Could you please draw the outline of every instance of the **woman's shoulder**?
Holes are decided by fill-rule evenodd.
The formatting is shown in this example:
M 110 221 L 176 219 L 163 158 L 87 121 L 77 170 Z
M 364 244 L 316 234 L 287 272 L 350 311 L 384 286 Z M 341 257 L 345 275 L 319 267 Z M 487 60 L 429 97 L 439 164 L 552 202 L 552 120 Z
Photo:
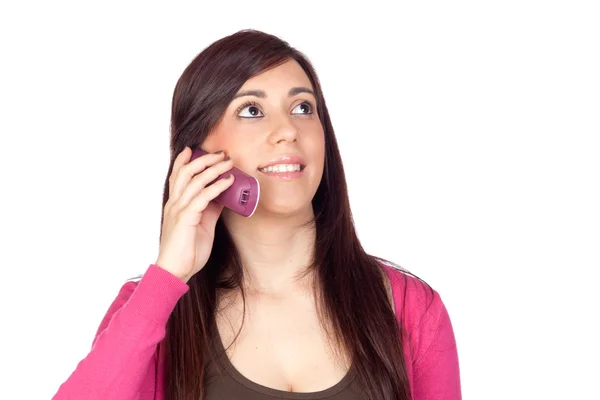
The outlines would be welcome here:
M 414 377 L 418 377 L 424 386 L 420 388 L 424 393 L 441 385 L 452 390 L 454 394 L 452 398 L 460 398 L 460 385 L 457 348 L 451 320 L 445 305 L 442 300 L 440 294 L 427 283 L 413 274 L 389 262 L 380 262 L 388 276 L 394 300 L 396 314 L 404 339 L 404 346 L 407 359 L 411 360 L 410 364 Z
M 388 278 L 395 311 L 397 316 L 402 322 L 406 330 L 411 331 L 422 328 L 427 328 L 423 325 L 431 325 L 435 327 L 439 321 L 441 315 L 447 311 L 439 293 L 425 281 L 414 274 L 393 263 L 386 260 L 378 259 Z
M 389 261 L 381 259 L 377 259 L 381 267 L 385 271 L 395 298 L 400 295 L 404 298 L 406 295 L 406 300 L 410 300 L 413 306 L 423 303 L 428 303 L 432 301 L 434 296 L 439 296 L 436 290 L 431 287 L 428 283 L 413 273 Z

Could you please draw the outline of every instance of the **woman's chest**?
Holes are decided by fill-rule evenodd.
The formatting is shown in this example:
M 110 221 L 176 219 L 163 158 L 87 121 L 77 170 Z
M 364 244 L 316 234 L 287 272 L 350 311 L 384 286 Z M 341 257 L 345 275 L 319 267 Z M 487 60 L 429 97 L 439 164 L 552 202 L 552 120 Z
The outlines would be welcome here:
M 287 299 L 274 301 L 249 301 L 246 305 L 246 313 L 241 312 L 242 306 L 224 308 L 219 314 L 217 320 L 217 331 L 213 336 L 213 340 L 219 339 L 218 347 L 226 349 L 227 359 L 234 373 L 238 373 L 249 381 L 265 387 L 288 392 L 317 392 L 333 387 L 347 376 L 351 362 L 341 349 L 339 343 L 328 336 L 318 317 L 315 304 L 308 299 Z

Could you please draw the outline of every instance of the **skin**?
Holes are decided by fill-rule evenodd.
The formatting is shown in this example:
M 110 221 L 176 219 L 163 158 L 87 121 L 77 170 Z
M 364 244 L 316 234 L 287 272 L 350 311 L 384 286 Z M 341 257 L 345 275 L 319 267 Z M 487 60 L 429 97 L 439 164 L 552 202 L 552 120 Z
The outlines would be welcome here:
M 258 208 L 252 217 L 244 218 L 225 209 L 222 215 L 242 258 L 246 280 L 244 284 L 246 299 L 245 319 L 242 327 L 242 300 L 238 292 L 223 293 L 219 298 L 217 324 L 223 344 L 228 347 L 241 327 L 241 333 L 227 352 L 235 369 L 249 379 L 264 386 L 286 391 L 307 392 L 323 390 L 338 383 L 348 371 L 349 363 L 347 359 L 327 336 L 318 317 L 310 275 L 298 279 L 309 263 L 315 239 L 315 228 L 312 224 L 307 227 L 299 227 L 313 218 L 312 200 L 323 174 L 325 148 L 324 131 L 317 114 L 315 96 L 305 92 L 289 95 L 290 89 L 299 87 L 313 90 L 310 80 L 297 62 L 289 61 L 248 80 L 238 92 L 261 90 L 266 96 L 245 95 L 233 100 L 219 122 L 202 146 L 209 152 L 223 150 L 232 158 L 234 165 L 258 178 L 261 188 L 261 196 Z M 264 175 L 257 169 L 275 157 L 290 154 L 302 156 L 306 166 L 301 179 L 283 180 Z M 257 103 L 239 110 L 248 101 Z

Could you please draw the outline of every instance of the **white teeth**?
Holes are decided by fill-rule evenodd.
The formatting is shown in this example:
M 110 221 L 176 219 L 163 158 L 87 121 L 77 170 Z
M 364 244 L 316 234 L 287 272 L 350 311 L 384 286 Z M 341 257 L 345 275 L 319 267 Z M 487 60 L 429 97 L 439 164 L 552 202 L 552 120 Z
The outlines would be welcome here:
M 277 164 L 279 165 L 275 165 L 264 168 L 258 169 L 262 172 L 268 172 L 266 173 L 272 172 L 276 173 L 285 172 L 289 172 L 300 171 L 301 169 L 301 165 L 299 164 Z

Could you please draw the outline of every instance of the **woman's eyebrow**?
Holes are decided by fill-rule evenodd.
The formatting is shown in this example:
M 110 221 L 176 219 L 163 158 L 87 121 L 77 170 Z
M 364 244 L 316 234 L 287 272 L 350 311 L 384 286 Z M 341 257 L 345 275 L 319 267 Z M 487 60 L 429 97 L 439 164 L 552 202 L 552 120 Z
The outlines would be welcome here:
M 266 98 L 267 96 L 265 92 L 261 90 L 247 90 L 238 92 L 233 99 L 246 96 L 253 96 L 261 98 Z M 292 87 L 288 92 L 288 96 L 293 96 L 302 93 L 308 93 L 316 97 L 314 91 L 306 87 Z
M 253 96 L 261 98 L 265 98 L 267 97 L 265 92 L 261 90 L 247 90 L 245 91 L 241 91 L 236 94 L 234 98 L 234 99 L 237 98 L 245 96 Z
M 308 93 L 316 97 L 315 93 L 310 89 L 306 87 L 294 87 L 289 90 L 288 95 L 289 97 L 302 93 Z

